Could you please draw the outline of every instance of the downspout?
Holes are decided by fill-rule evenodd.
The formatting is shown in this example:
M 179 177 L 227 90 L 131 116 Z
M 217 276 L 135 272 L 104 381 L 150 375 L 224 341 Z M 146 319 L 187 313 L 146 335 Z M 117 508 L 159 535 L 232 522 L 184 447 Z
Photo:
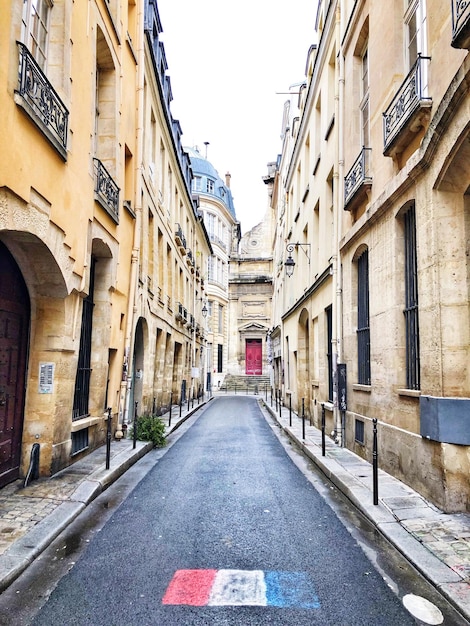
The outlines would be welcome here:
M 333 234 L 332 279 L 332 301 L 333 305 L 332 318 L 332 359 L 334 430 L 334 439 L 336 443 L 344 446 L 342 420 L 338 405 L 338 387 L 337 366 L 341 358 L 341 339 L 340 335 L 341 323 L 341 267 L 339 253 L 339 248 L 341 213 L 340 208 L 342 195 L 340 191 L 342 149 L 341 145 L 342 127 L 342 89 L 341 82 L 343 78 L 342 72 L 340 28 L 341 24 L 341 8 L 339 2 L 336 7 L 335 18 L 335 42 L 337 61 L 335 65 L 335 83 L 336 87 L 335 96 L 335 118 L 338 122 L 336 137 L 336 151 L 334 163 L 335 169 L 333 174 L 334 194 L 333 211 L 334 215 Z
M 345 99 L 344 95 L 345 85 L 345 75 L 344 58 L 341 43 L 342 36 L 341 27 L 342 21 L 345 17 L 344 0 L 340 0 L 340 11 L 338 27 L 338 54 L 339 74 L 338 89 L 339 93 L 338 108 L 338 136 L 337 140 L 338 150 L 338 183 L 337 187 L 338 199 L 338 218 L 336 224 L 337 229 L 336 242 L 337 267 L 336 286 L 337 337 L 338 341 L 337 348 L 338 362 L 341 363 L 344 357 L 342 349 L 343 339 L 343 280 L 340 248 L 340 244 L 342 232 L 342 221 L 344 213 L 344 117 Z M 345 447 L 345 413 L 339 416 L 341 424 L 341 446 Z
M 129 422 L 129 406 L 132 381 L 132 358 L 134 346 L 135 313 L 137 309 L 137 294 L 138 272 L 140 253 L 140 245 L 142 222 L 142 180 L 143 146 L 144 86 L 145 59 L 144 46 L 144 2 L 138 2 L 137 27 L 138 37 L 137 62 L 137 87 L 136 100 L 137 104 L 136 119 L 136 152 L 134 209 L 135 215 L 134 237 L 131 258 L 129 293 L 124 354 L 121 383 L 120 408 L 118 419 L 118 431 L 122 435 Z M 124 410 L 121 417 L 121 406 Z

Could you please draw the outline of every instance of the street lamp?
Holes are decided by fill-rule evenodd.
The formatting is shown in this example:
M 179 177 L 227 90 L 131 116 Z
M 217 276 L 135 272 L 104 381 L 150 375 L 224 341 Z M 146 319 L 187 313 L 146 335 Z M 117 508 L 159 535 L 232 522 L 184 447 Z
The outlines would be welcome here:
M 287 258 L 284 263 L 285 268 L 287 276 L 290 277 L 293 275 L 294 269 L 296 264 L 292 256 L 292 252 L 299 247 L 303 248 L 307 248 L 307 250 L 303 250 L 308 260 L 309 265 L 310 263 L 310 256 L 309 252 L 311 244 L 305 243 L 295 242 L 297 243 L 291 243 L 286 246 L 286 249 L 289 254 Z
M 204 303 L 201 312 L 203 317 L 206 318 L 208 311 L 205 301 Z

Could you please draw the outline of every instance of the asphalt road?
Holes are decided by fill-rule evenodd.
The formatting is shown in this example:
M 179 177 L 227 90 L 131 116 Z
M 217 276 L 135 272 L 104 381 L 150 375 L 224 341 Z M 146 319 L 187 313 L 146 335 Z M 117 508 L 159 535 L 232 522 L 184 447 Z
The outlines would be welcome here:
M 318 492 L 293 463 L 272 431 L 253 398 L 223 397 L 213 401 L 191 428 L 172 446 L 131 493 L 91 542 L 79 560 L 60 581 L 34 620 L 34 625 L 153 626 L 235 625 L 241 626 L 318 624 L 340 626 L 368 625 L 397 626 L 416 623 Z

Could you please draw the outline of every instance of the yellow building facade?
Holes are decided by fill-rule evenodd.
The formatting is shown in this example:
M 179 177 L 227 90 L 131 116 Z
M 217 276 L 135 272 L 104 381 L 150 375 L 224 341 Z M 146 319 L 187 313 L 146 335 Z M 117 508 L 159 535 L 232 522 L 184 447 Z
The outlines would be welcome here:
M 205 376 L 202 353 L 207 339 L 202 328 L 203 272 L 212 249 L 192 189 L 192 174 L 189 157 L 181 145 L 181 127 L 170 113 L 171 91 L 156 2 L 68 2 L 64 0 L 10 0 L 0 14 L 1 63 L 0 252 L 0 486 L 26 475 L 32 454 L 39 459 L 39 475 L 51 475 L 105 442 L 110 414 L 113 434 L 120 439 L 136 413 L 156 412 L 200 392 Z

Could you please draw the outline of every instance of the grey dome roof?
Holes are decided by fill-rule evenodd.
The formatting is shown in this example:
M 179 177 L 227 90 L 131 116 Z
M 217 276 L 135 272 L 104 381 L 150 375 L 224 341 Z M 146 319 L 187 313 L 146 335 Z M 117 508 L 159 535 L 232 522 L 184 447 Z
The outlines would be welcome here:
M 226 207 L 235 220 L 237 219 L 234 206 L 232 194 L 230 189 L 220 177 L 217 171 L 211 163 L 200 153 L 196 147 L 192 148 L 184 147 L 190 158 L 191 166 L 194 176 L 202 179 L 203 186 L 201 190 L 195 191 L 204 195 L 213 196 L 217 197 Z M 213 182 L 213 191 L 207 191 L 208 187 L 205 183 L 208 179 Z

